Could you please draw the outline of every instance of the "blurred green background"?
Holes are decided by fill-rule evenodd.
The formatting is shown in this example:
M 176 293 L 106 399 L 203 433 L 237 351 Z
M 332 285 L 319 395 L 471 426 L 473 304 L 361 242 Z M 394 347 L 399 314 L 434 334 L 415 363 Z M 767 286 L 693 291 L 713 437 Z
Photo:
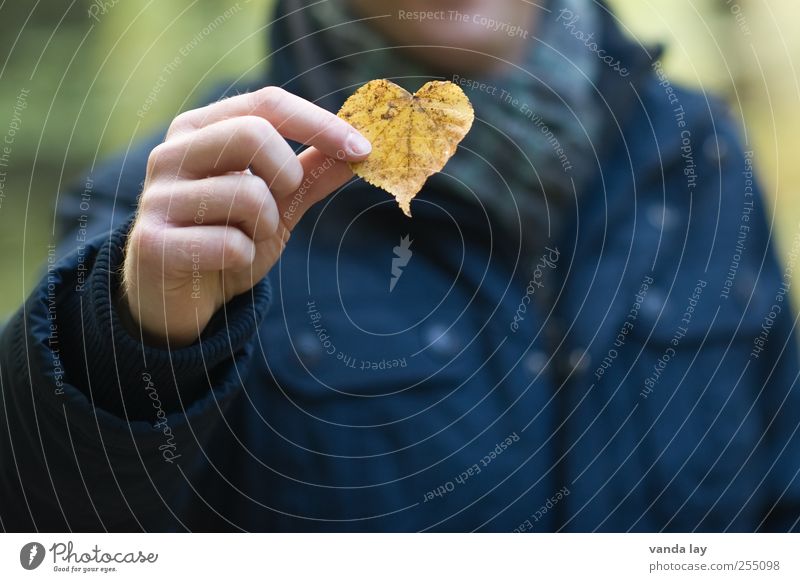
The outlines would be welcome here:
M 0 317 L 17 308 L 39 276 L 53 230 L 55 194 L 68 184 L 81 180 L 82 172 L 100 158 L 144 137 L 199 99 L 217 80 L 259 76 L 264 71 L 267 15 L 272 0 L 196 0 L 183 3 L 121 0 L 0 2 L 0 131 L 11 123 L 20 92 L 28 91 L 12 147 L 0 197 Z M 662 42 L 669 48 L 664 63 L 672 79 L 724 95 L 742 121 L 748 148 L 755 150 L 755 166 L 771 200 L 780 253 L 787 254 L 792 239 L 800 230 L 800 205 L 797 194 L 800 183 L 800 164 L 795 159 L 800 150 L 800 87 L 796 66 L 800 66 L 800 28 L 794 19 L 798 0 L 610 0 L 630 34 L 645 42 Z M 215 21 L 214 33 L 202 34 L 203 29 Z M 147 98 L 158 87 L 155 99 Z

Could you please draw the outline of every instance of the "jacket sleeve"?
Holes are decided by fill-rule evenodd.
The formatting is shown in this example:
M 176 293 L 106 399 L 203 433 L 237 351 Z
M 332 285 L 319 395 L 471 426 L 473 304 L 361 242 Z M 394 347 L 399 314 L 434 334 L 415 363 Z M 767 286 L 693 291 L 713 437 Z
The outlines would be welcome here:
M 752 164 L 753 154 L 743 150 L 732 122 L 725 116 L 721 132 L 729 144 L 736 144 L 725 168 L 734 192 L 740 197 L 728 211 L 733 217 L 729 222 L 746 234 L 739 266 L 744 307 L 739 321 L 742 328 L 746 328 L 749 353 L 747 374 L 744 378 L 749 390 L 748 403 L 761 428 L 760 433 L 752 436 L 755 443 L 750 460 L 741 470 L 754 471 L 757 488 L 751 497 L 751 503 L 758 503 L 757 513 L 761 522 L 753 524 L 755 530 L 774 532 L 800 531 L 800 374 L 800 354 L 798 350 L 797 315 L 792 296 L 797 296 L 793 276 L 800 251 L 800 236 L 794 236 L 781 261 L 777 255 L 775 240 L 775 210 L 769 203 L 755 177 Z M 723 262 L 721 268 L 729 269 L 729 262 Z M 738 240 L 734 231 L 728 240 Z
M 741 378 L 742 386 L 734 377 L 730 381 L 730 391 L 748 394 L 743 403 L 745 411 L 731 414 L 729 422 L 734 423 L 733 441 L 741 439 L 754 443 L 744 448 L 749 453 L 738 471 L 751 473 L 753 486 L 748 504 L 754 506 L 757 521 L 752 524 L 752 530 L 776 532 L 800 531 L 800 355 L 798 349 L 797 318 L 793 300 L 797 290 L 792 276 L 800 250 L 800 237 L 796 236 L 779 259 L 775 242 L 775 210 L 762 190 L 755 175 L 753 152 L 745 151 L 735 124 L 725 112 L 717 117 L 717 134 L 727 145 L 728 152 L 722 161 L 723 185 L 730 197 L 722 201 L 727 207 L 721 209 L 724 219 L 716 234 L 718 241 L 736 241 L 737 247 L 717 242 L 721 252 L 714 267 L 724 273 L 720 280 L 736 277 L 732 297 L 738 295 L 741 311 L 732 316 L 749 353 L 746 362 L 746 372 Z M 747 434 L 746 416 L 752 416 L 759 430 L 754 434 Z M 733 255 L 730 251 L 741 249 L 740 255 Z M 739 261 L 731 267 L 734 256 Z M 733 480 L 727 487 L 736 486 Z
M 800 422 L 799 418 L 800 404 L 800 382 L 798 378 L 798 362 L 795 326 L 796 320 L 794 311 L 778 315 L 769 329 L 768 344 L 759 357 L 763 384 L 763 392 L 760 399 L 762 421 L 766 427 L 761 444 L 767 460 L 763 480 L 768 506 L 764 508 L 765 517 L 759 527 L 760 531 L 775 532 L 800 532 Z
M 240 389 L 241 370 L 251 352 L 256 331 L 269 303 L 270 287 L 266 278 L 250 291 L 235 298 L 220 310 L 194 345 L 169 351 L 145 346 L 121 326 L 113 303 L 130 219 L 106 236 L 101 235 L 58 260 L 52 248 L 46 273 L 25 304 L 7 324 L 0 338 L 0 499 L 0 527 L 7 531 L 172 530 L 185 528 L 178 515 L 190 491 L 186 480 L 202 462 L 202 448 L 229 402 Z
M 758 526 L 758 530 L 772 532 L 800 532 L 800 358 L 798 352 L 797 313 L 793 305 L 793 275 L 800 250 L 800 236 L 795 236 L 785 261 L 779 262 L 774 255 L 773 244 L 769 241 L 767 221 L 763 215 L 756 215 L 762 233 L 755 232 L 754 247 L 765 250 L 762 274 L 770 284 L 760 311 L 759 327 L 751 342 L 750 360 L 759 379 L 754 387 L 755 393 L 754 403 L 764 429 L 759 442 L 759 456 L 764 460 L 762 483 L 763 498 L 768 502 L 762 511 L 765 517 Z

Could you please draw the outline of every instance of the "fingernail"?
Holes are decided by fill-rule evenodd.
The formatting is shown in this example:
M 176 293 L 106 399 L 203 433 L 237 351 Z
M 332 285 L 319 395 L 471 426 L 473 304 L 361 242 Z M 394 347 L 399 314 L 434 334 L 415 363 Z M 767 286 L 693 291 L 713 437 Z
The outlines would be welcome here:
M 347 137 L 345 147 L 350 155 L 358 156 L 362 156 L 370 153 L 372 149 L 370 142 L 359 133 L 352 130 Z

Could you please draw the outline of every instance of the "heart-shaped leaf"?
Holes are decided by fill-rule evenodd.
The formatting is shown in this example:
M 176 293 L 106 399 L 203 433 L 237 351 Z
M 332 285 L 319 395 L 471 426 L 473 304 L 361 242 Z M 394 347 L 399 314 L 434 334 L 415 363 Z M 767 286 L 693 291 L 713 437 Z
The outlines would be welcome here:
M 432 81 L 427 83 L 413 95 L 401 87 L 385 79 L 379 79 L 365 84 L 346 100 L 338 114 L 363 134 L 372 144 L 372 152 L 366 160 L 349 164 L 354 173 L 373 185 L 381 188 L 392 194 L 405 214 L 411 217 L 410 202 L 423 186 L 428 177 L 441 170 L 455 152 L 458 144 L 468 132 L 474 120 L 473 109 L 467 97 L 458 86 L 448 81 Z

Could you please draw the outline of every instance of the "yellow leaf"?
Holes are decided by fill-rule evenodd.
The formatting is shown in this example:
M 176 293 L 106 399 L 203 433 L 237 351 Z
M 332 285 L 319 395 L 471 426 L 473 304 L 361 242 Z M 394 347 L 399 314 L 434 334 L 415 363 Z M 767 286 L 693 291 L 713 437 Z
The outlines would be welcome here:
M 345 101 L 338 114 L 364 135 L 372 144 L 372 152 L 365 161 L 349 163 L 353 172 L 371 184 L 392 193 L 405 214 L 411 217 L 410 202 L 423 186 L 428 177 L 441 170 L 455 152 L 458 144 L 470 130 L 474 117 L 473 109 L 467 97 L 458 86 L 448 81 L 432 81 L 427 83 L 413 95 L 399 86 L 385 79 L 371 81 L 361 87 Z

